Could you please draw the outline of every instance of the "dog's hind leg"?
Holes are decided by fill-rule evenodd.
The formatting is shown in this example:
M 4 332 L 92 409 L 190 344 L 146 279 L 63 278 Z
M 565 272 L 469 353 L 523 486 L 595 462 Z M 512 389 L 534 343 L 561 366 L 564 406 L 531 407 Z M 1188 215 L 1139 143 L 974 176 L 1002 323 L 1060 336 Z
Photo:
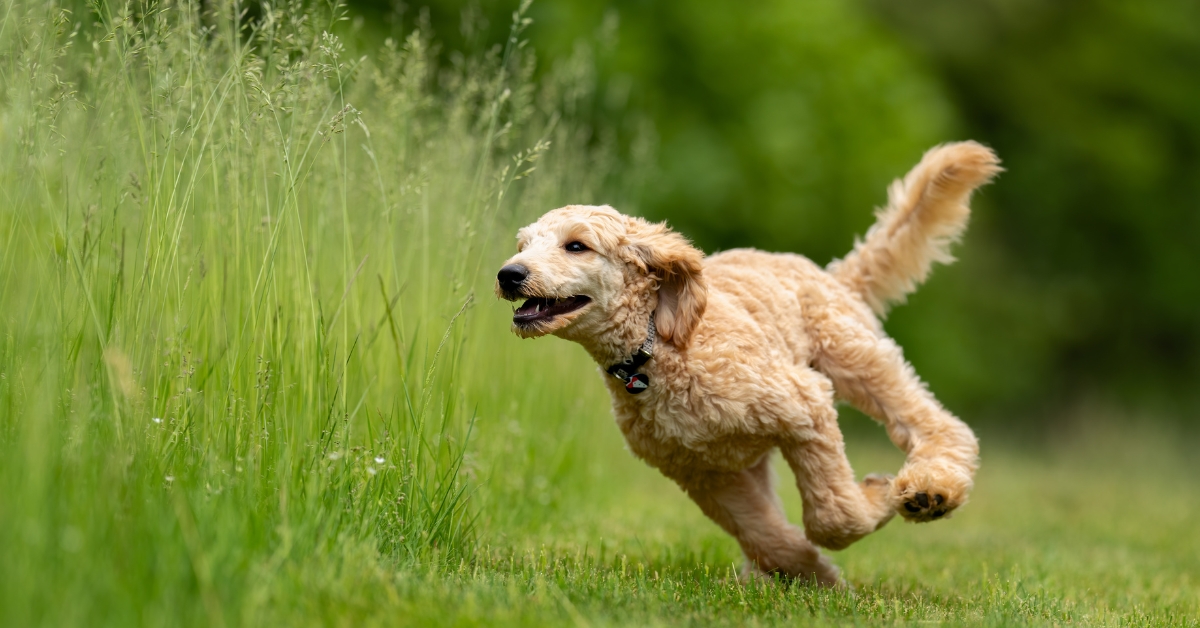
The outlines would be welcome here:
M 814 581 L 825 586 L 842 585 L 838 570 L 805 536 L 804 532 L 788 522 L 774 488 L 774 475 L 767 454 L 751 468 L 735 473 L 709 473 L 674 479 L 699 506 L 704 513 L 737 540 L 747 560 L 743 573 L 744 579 L 765 575 L 779 575 L 789 579 Z
M 945 409 L 925 387 L 894 341 L 877 333 L 856 318 L 835 312 L 830 312 L 812 321 L 811 329 L 818 345 L 815 366 L 832 380 L 837 394 L 885 425 L 891 440 L 907 454 L 907 460 L 891 485 L 891 503 L 903 517 L 914 521 L 930 521 L 941 517 L 966 502 L 978 460 L 978 442 L 969 427 Z

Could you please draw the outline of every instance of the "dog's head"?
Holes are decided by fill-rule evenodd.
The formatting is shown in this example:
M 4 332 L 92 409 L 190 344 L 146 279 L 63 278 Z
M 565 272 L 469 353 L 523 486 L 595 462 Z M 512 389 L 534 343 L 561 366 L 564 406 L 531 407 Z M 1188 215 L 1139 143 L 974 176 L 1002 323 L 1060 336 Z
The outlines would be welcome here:
M 705 308 L 708 293 L 701 276 L 703 253 L 663 224 L 650 223 L 640 218 L 626 216 L 606 206 L 569 206 L 551 211 L 517 233 L 518 251 L 497 273 L 496 295 L 511 301 L 522 301 L 513 316 L 513 331 L 521 337 L 535 337 L 550 334 L 577 341 L 612 332 L 623 325 L 646 324 L 645 313 L 653 311 L 659 336 L 681 348 L 686 346 Z

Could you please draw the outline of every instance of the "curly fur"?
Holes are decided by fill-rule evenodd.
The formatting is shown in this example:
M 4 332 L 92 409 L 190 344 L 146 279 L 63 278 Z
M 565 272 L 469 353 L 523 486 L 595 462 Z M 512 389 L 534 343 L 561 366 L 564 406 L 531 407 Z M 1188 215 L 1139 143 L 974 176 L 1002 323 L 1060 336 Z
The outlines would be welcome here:
M 510 299 L 587 296 L 586 305 L 546 320 L 513 325 L 522 338 L 551 334 L 580 343 L 603 369 L 622 360 L 642 344 L 652 315 L 661 341 L 644 369 L 653 383 L 643 395 L 628 395 L 622 383 L 605 374 L 616 420 L 633 453 L 676 482 L 710 518 L 737 539 L 747 559 L 745 578 L 774 574 L 832 585 L 842 582 L 837 569 L 813 545 L 841 549 L 882 526 L 897 513 L 914 522 L 940 519 L 968 501 L 979 448 L 971 429 L 940 405 L 883 331 L 877 317 L 925 278 L 934 262 L 949 262 L 948 245 L 966 228 L 969 194 L 1000 171 L 995 154 L 979 144 L 968 142 L 934 147 L 904 179 L 894 184 L 877 223 L 847 257 L 824 270 L 802 256 L 741 249 L 706 257 L 683 237 L 664 226 L 621 214 L 609 207 L 571 206 L 552 211 L 518 233 L 518 254 L 506 262 L 524 267 L 529 275 L 517 290 L 496 285 L 499 296 Z M 846 458 L 834 403 L 840 397 L 882 423 L 892 441 L 908 455 L 897 476 L 870 475 L 858 482 Z M 804 503 L 803 530 L 787 522 L 775 491 L 768 455 L 778 448 L 794 472 Z M 586 248 L 572 252 L 564 247 L 574 241 Z

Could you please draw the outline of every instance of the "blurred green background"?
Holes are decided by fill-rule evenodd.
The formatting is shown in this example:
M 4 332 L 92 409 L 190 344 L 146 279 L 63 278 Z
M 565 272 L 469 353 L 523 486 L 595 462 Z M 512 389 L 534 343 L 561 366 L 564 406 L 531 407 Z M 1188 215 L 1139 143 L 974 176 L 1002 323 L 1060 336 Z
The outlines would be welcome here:
M 669 221 L 708 251 L 744 246 L 800 252 L 823 264 L 845 253 L 873 220 L 872 209 L 884 203 L 886 183 L 905 172 L 934 143 L 971 138 L 996 148 L 1008 171 L 975 199 L 973 221 L 953 267 L 942 268 L 886 324 L 945 403 L 976 422 L 1025 420 L 1031 428 L 1076 420 L 1096 406 L 1190 422 L 1196 414 L 1200 376 L 1200 146 L 1200 5 L 1190 0 L 1116 1 L 985 0 L 976 2 L 854 0 L 729 2 L 546 0 L 533 3 L 528 34 L 540 56 L 539 74 L 575 61 L 596 63 L 596 96 L 581 116 L 615 132 L 592 138 L 621 146 L 633 172 L 614 178 L 622 188 L 579 203 L 633 199 L 619 209 Z M 504 39 L 513 2 L 444 0 L 421 9 L 379 0 L 357 0 L 355 28 L 367 39 L 401 35 L 417 21 L 428 20 L 447 51 Z

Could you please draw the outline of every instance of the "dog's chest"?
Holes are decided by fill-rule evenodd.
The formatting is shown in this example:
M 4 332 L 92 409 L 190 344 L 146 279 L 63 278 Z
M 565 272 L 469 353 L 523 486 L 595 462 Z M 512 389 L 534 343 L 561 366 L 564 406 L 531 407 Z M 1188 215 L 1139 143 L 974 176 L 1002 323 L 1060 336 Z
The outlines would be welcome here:
M 668 473 L 673 469 L 721 471 L 739 471 L 752 465 L 774 445 L 773 429 L 752 417 L 743 417 L 740 421 L 721 416 L 717 409 L 710 407 L 708 412 L 694 412 L 662 403 L 648 403 L 616 398 L 614 405 L 615 418 L 632 453 L 649 464 Z
M 685 470 L 690 473 L 703 471 L 736 472 L 752 466 L 768 451 L 773 447 L 773 440 L 762 436 L 742 435 L 732 436 L 720 440 L 686 443 L 673 438 L 664 438 L 648 430 L 636 428 L 624 431 L 626 440 L 632 453 L 652 466 L 673 476 L 678 474 L 678 470 Z

